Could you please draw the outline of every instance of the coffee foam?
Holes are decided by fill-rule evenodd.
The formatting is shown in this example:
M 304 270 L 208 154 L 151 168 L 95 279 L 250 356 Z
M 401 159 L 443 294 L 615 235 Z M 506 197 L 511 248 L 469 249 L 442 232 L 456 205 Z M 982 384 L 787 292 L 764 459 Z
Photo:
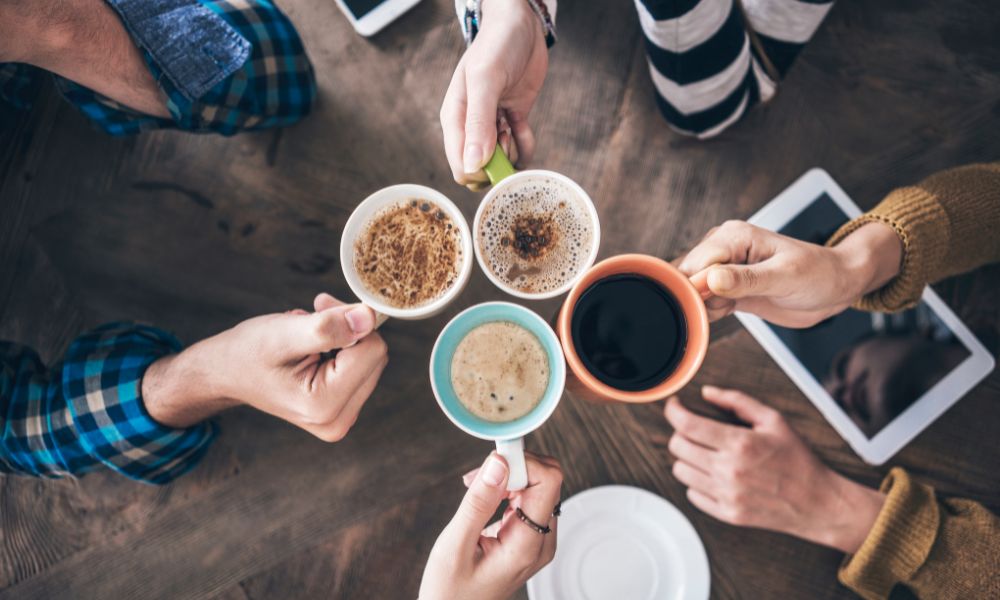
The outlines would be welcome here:
M 457 397 L 464 407 L 477 417 L 492 422 L 509 422 L 529 413 L 539 404 L 549 384 L 549 366 L 546 351 L 534 333 L 515 323 L 507 321 L 496 321 L 480 325 L 470 331 L 459 343 L 452 358 L 451 369 L 451 383 Z
M 578 193 L 561 182 L 540 176 L 525 179 L 513 187 L 498 194 L 484 207 L 480 216 L 477 242 L 482 257 L 493 275 L 506 286 L 527 293 L 545 293 L 559 288 L 575 278 L 586 266 L 594 241 L 593 225 L 587 206 Z
M 448 214 L 431 200 L 412 198 L 385 207 L 370 217 L 354 245 L 354 268 L 364 287 L 381 301 L 393 307 L 407 309 L 418 308 L 437 300 L 450 289 L 458 277 L 463 258 L 461 233 Z

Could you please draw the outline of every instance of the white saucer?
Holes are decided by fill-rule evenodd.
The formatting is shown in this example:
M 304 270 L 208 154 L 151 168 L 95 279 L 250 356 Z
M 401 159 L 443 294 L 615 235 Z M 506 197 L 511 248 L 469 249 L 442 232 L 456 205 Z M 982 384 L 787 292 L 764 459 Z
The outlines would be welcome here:
M 564 502 L 559 520 L 557 553 L 554 560 L 526 583 L 530 600 L 707 600 L 710 589 L 710 571 L 706 553 L 699 536 L 690 522 L 677 508 L 663 498 L 645 490 L 631 486 L 610 485 L 590 489 L 573 496 Z

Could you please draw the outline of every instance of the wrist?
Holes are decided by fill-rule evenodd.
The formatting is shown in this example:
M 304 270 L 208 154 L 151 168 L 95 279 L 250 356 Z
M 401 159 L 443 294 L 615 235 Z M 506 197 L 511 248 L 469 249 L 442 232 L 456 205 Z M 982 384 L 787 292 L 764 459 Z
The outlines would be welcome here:
M 829 496 L 831 501 L 825 510 L 829 516 L 823 520 L 823 527 L 813 535 L 811 541 L 823 545 L 835 548 L 849 555 L 857 552 L 870 532 L 885 502 L 885 494 L 834 473 Z
M 871 222 L 863 225 L 851 233 L 832 249 L 839 260 L 845 277 L 844 288 L 850 295 L 849 302 L 853 302 L 865 295 L 884 286 L 899 273 L 902 261 L 903 247 L 900 238 L 892 228 L 882 222 Z
M 237 403 L 221 393 L 210 370 L 206 368 L 207 363 L 199 358 L 204 348 L 199 343 L 181 352 L 160 358 L 148 367 L 142 379 L 141 388 L 144 405 L 152 418 L 163 425 L 180 428 L 191 426 Z

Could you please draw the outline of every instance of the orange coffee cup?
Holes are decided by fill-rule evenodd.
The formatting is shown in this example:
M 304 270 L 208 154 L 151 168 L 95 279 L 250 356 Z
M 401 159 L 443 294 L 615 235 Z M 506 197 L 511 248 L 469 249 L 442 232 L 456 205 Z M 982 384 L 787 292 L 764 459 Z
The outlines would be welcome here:
M 690 381 L 702 364 L 708 348 L 709 334 L 708 316 L 702 296 L 688 278 L 666 261 L 652 256 L 637 254 L 626 254 L 609 258 L 594 265 L 575 283 L 564 302 L 557 318 L 556 329 L 569 367 L 566 380 L 566 389 L 586 399 L 603 402 L 645 403 L 664 399 L 675 393 Z M 656 282 L 675 298 L 686 322 L 687 338 L 681 359 L 671 374 L 653 387 L 638 391 L 628 391 L 617 389 L 601 381 L 587 369 L 577 353 L 571 332 L 572 314 L 581 295 L 596 282 L 611 276 L 624 274 L 638 275 Z

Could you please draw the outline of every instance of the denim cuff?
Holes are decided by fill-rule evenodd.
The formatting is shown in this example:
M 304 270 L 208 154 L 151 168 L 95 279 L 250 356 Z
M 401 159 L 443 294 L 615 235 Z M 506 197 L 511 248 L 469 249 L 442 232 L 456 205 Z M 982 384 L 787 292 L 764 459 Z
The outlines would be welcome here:
M 195 0 L 105 0 L 118 14 L 135 42 L 151 56 L 163 73 L 188 100 L 197 100 L 243 65 L 251 54 L 251 44 L 219 16 Z

